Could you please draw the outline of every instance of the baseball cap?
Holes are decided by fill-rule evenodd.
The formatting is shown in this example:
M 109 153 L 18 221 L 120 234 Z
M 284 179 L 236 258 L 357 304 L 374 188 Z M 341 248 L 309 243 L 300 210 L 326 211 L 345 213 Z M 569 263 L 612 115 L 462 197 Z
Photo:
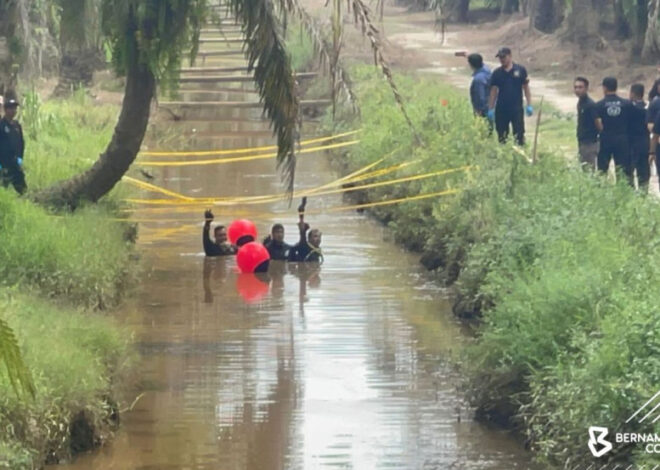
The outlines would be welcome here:
M 4 103 L 4 107 L 15 107 L 20 105 L 19 102 L 15 99 L 7 99 Z
M 503 47 L 499 49 L 495 57 L 499 58 L 504 56 L 511 55 L 511 49 L 507 47 Z

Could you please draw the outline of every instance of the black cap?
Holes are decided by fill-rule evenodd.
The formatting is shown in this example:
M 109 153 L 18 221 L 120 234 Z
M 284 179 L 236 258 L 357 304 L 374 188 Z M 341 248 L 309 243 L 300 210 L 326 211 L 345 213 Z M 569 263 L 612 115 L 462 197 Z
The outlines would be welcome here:
M 4 107 L 15 107 L 19 106 L 19 102 L 15 99 L 9 99 L 4 102 Z
M 497 57 L 497 58 L 505 56 L 510 55 L 512 54 L 511 49 L 507 47 L 503 47 L 499 49 L 495 57 Z

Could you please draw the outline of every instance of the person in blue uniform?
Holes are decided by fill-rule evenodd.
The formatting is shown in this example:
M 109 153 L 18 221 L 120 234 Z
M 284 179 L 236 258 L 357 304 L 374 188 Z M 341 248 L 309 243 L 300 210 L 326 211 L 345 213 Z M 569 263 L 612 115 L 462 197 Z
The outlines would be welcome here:
M 644 99 L 644 85 L 640 83 L 636 83 L 631 86 L 629 96 L 632 105 L 630 114 L 629 127 L 630 156 L 631 160 L 631 176 L 633 171 L 636 171 L 638 185 L 641 192 L 646 193 L 648 189 L 648 185 L 650 178 L 650 164 L 649 160 L 650 152 L 650 140 L 649 131 L 647 125 L 647 108 Z
M 597 114 L 596 125 L 600 134 L 600 146 L 597 164 L 599 172 L 607 172 L 611 161 L 613 158 L 617 170 L 623 172 L 630 181 L 632 181 L 632 170 L 630 154 L 630 142 L 629 125 L 632 105 L 630 101 L 617 95 L 618 81 L 613 77 L 605 77 L 602 82 L 604 98 L 596 104 Z
M 13 98 L 9 98 L 3 103 L 4 115 L 0 122 L 0 178 L 4 187 L 7 187 L 10 183 L 19 194 L 24 194 L 27 189 L 24 172 L 22 168 L 25 149 L 25 145 L 21 124 L 16 120 L 16 116 L 19 104 L 17 100 Z

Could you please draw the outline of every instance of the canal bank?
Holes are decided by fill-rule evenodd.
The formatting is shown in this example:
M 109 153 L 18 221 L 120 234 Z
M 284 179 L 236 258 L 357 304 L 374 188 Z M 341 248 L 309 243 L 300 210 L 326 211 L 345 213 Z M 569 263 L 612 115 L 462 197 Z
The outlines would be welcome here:
M 433 76 L 401 73 L 396 78 L 410 117 L 424 144 L 418 146 L 386 83 L 368 66 L 357 66 L 349 70 L 361 103 L 361 118 L 340 114 L 339 124 L 326 120 L 325 132 L 338 132 L 361 123 L 361 143 L 337 156 L 346 173 L 375 161 L 397 170 L 379 179 L 388 180 L 420 175 L 448 173 L 392 187 L 375 185 L 358 192 L 358 203 L 380 203 L 392 199 L 409 199 L 410 203 L 378 206 L 371 213 L 389 227 L 396 241 L 416 253 L 438 278 L 457 292 L 454 314 L 476 325 L 476 340 L 467 347 L 464 371 L 470 379 L 470 395 L 480 418 L 522 432 L 538 459 L 553 466 L 589 466 L 595 462 L 587 447 L 589 423 L 601 423 L 612 428 L 622 425 L 633 411 L 655 395 L 659 373 L 655 359 L 658 337 L 644 332 L 657 331 L 660 319 L 655 309 L 654 286 L 660 279 L 657 264 L 660 216 L 655 198 L 642 196 L 619 178 L 619 185 L 602 176 L 584 172 L 561 149 L 569 122 L 550 114 L 542 124 L 536 153 L 532 144 L 522 149 L 496 143 L 483 120 L 475 119 L 465 96 Z M 604 463 L 634 468 L 658 464 L 657 459 L 629 447 L 609 456 Z M 470 170 L 449 173 L 453 169 L 466 167 Z
M 450 468 L 473 469 L 532 468 L 529 455 L 509 435 L 474 422 L 460 390 L 454 363 L 465 337 L 449 308 L 445 294 L 420 268 L 414 258 L 387 240 L 389 231 L 355 211 L 330 212 L 343 204 L 340 194 L 310 197 L 308 222 L 322 230 L 325 262 L 321 267 L 273 264 L 267 281 L 237 273 L 233 259 L 205 259 L 200 249 L 204 207 L 139 205 L 132 214 L 140 223 L 139 245 L 150 271 L 141 284 L 134 306 L 127 308 L 119 320 L 133 330 L 141 360 L 142 380 L 134 395 L 141 397 L 123 418 L 123 424 L 114 442 L 95 453 L 79 457 L 64 469 L 179 469 L 256 468 L 307 469 L 333 467 L 368 469 L 387 468 Z M 151 168 L 152 183 L 178 193 L 198 197 L 260 196 L 282 192 L 273 158 L 227 164 Z M 191 140 L 189 145 L 197 150 L 272 145 L 272 139 L 254 133 L 269 129 L 256 110 L 224 107 L 169 124 Z M 261 205 L 241 204 L 215 207 L 216 224 L 227 223 L 238 216 L 254 219 L 262 237 L 276 221 L 284 224 L 289 242 L 296 241 L 297 213 L 282 200 Z M 301 154 L 297 172 L 297 189 L 315 188 L 339 178 L 322 153 Z M 250 100 L 246 83 L 229 92 L 214 89 L 214 94 L 231 93 L 232 99 Z M 181 100 L 190 100 L 194 94 L 182 91 Z M 307 122 L 303 132 L 313 130 Z M 205 82 L 204 89 L 216 88 Z

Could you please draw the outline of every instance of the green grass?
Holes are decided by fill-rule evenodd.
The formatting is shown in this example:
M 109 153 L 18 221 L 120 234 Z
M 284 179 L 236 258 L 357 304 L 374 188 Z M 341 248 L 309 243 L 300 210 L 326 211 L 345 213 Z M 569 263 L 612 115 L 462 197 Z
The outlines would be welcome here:
M 575 151 L 574 122 L 546 107 L 546 118 L 540 129 L 538 162 L 532 165 L 509 145 L 500 145 L 488 134 L 484 121 L 474 118 L 463 94 L 431 78 L 396 75 L 414 125 L 426 144 L 416 145 L 383 80 L 368 65 L 352 69 L 361 105 L 361 120 L 346 113 L 336 125 L 328 119 L 325 127 L 343 129 L 362 127 L 361 143 L 342 158 L 347 173 L 385 156 L 383 167 L 403 161 L 417 161 L 394 177 L 468 165 L 478 166 L 479 170 L 370 190 L 358 195 L 362 201 L 375 201 L 460 187 L 460 194 L 373 209 L 373 214 L 390 226 L 397 240 L 422 256 L 457 293 L 456 314 L 477 319 L 476 339 L 467 349 L 465 361 L 473 402 L 481 416 L 507 423 L 525 433 L 539 460 L 556 467 L 593 463 L 586 447 L 589 425 L 608 426 L 611 433 L 619 431 L 628 416 L 655 394 L 660 380 L 660 315 L 657 310 L 657 288 L 659 284 L 660 208 L 653 198 L 641 196 L 623 184 L 613 185 L 606 178 L 579 171 Z M 652 460 L 633 447 L 618 448 L 609 463 L 645 465 Z M 658 424 L 648 426 L 628 426 L 627 431 L 660 432 Z
M 92 426 L 94 440 L 98 441 L 108 434 L 119 378 L 126 368 L 128 353 L 126 333 L 110 318 L 93 312 L 118 306 L 135 276 L 132 244 L 125 240 L 126 225 L 112 221 L 126 189 L 120 188 L 114 191 L 99 204 L 85 206 L 73 213 L 53 213 L 25 198 L 18 198 L 12 188 L 0 188 L 0 315 L 13 329 L 36 387 L 36 399 L 20 398 L 11 386 L 4 370 L 0 367 L 0 467 L 14 470 L 40 468 L 46 459 L 66 458 L 72 453 L 70 428 L 73 417 L 84 416 L 84 422 Z M 68 100 L 42 103 L 36 93 L 26 93 L 19 118 L 23 122 L 26 139 L 25 170 L 29 189 L 33 191 L 70 177 L 89 167 L 105 147 L 111 136 L 118 110 L 116 106 L 95 104 L 81 92 Z
M 15 394 L 5 375 L 0 373 L 0 449 L 5 448 L 6 453 L 0 452 L 0 467 L 14 470 L 33 469 L 33 465 L 45 460 L 47 451 L 57 458 L 68 457 L 70 453 L 70 423 L 72 418 L 82 411 L 99 433 L 108 428 L 110 416 L 113 411 L 110 401 L 117 385 L 116 380 L 126 370 L 127 336 L 111 319 L 77 310 L 72 307 L 56 307 L 50 303 L 5 289 L 0 291 L 0 311 L 19 338 L 25 361 L 30 369 L 36 388 L 36 399 L 21 398 Z

